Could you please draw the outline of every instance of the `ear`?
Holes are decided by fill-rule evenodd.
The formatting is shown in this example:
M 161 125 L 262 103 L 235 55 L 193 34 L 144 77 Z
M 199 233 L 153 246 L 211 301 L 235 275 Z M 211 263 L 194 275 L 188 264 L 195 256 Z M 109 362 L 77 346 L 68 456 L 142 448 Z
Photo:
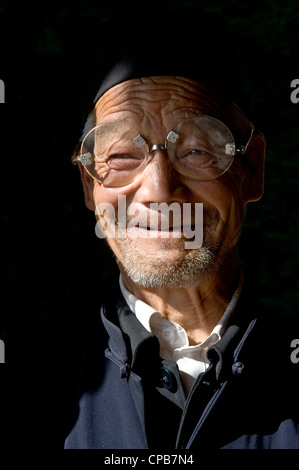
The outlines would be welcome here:
M 264 137 L 261 133 L 258 132 L 252 136 L 250 143 L 247 149 L 245 157 L 247 160 L 246 164 L 248 175 L 244 184 L 244 198 L 245 202 L 255 201 L 259 200 L 262 196 L 264 191 L 264 169 L 265 151 L 266 145 Z
M 93 179 L 84 168 L 80 162 L 78 165 L 80 171 L 82 184 L 83 184 L 84 198 L 87 208 L 94 212 L 95 210 L 94 199 L 93 197 L 94 181 Z

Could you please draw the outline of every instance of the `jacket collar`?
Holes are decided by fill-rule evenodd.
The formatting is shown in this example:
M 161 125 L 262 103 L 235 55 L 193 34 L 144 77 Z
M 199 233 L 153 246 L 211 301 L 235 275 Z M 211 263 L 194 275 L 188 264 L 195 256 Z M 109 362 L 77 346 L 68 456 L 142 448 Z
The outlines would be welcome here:
M 109 348 L 116 357 L 131 370 L 135 371 L 139 375 L 150 374 L 150 371 L 154 372 L 161 360 L 159 356 L 159 343 L 157 338 L 146 330 L 137 319 L 126 303 L 118 286 L 117 299 L 116 303 L 110 300 L 107 304 L 102 306 L 101 314 L 103 323 L 109 335 Z M 256 316 L 253 311 L 256 313 L 256 307 L 251 305 L 249 301 L 252 296 L 247 294 L 251 291 L 250 286 L 245 281 L 243 290 L 237 306 L 226 331 L 220 341 L 208 350 L 207 356 L 212 365 L 215 372 L 214 379 L 220 382 L 226 374 L 227 368 L 231 369 L 232 363 L 237 362 L 241 351 L 257 320 Z M 230 356 L 230 360 L 224 362 L 224 357 Z
M 117 302 L 114 312 L 106 306 L 102 306 L 101 314 L 103 323 L 109 335 L 108 346 L 115 357 L 130 370 L 144 378 L 150 377 L 157 374 L 161 361 L 159 353 L 160 348 L 158 339 L 152 334 L 148 332 L 138 320 L 125 302 L 122 297 Z

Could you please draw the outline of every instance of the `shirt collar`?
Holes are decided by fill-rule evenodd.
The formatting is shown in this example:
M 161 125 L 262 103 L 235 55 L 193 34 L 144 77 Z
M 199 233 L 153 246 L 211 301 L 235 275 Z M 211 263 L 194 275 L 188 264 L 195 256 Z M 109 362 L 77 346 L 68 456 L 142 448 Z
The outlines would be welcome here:
M 214 344 L 221 339 L 227 327 L 229 321 L 235 309 L 241 293 L 244 280 L 243 270 L 240 267 L 239 281 L 238 285 L 224 313 L 217 324 L 214 328 L 209 336 L 199 345 L 193 346 L 189 346 L 187 334 L 184 329 L 176 323 L 166 319 L 156 310 L 146 303 L 142 301 L 125 288 L 121 274 L 119 280 L 120 288 L 125 300 L 129 307 L 143 326 L 150 332 L 153 333 L 153 330 L 164 330 L 167 323 L 171 326 L 174 326 L 177 333 L 176 337 L 179 338 L 180 347 L 186 349 L 202 348 L 211 345 L 211 341 Z

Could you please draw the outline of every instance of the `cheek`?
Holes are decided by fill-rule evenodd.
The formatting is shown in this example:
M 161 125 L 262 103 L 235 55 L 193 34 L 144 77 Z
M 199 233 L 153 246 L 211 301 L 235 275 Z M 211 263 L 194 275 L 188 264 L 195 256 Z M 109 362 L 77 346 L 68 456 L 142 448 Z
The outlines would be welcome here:
M 230 218 L 235 221 L 242 220 L 245 206 L 243 198 L 242 185 L 241 177 L 235 173 L 227 173 L 216 179 L 211 181 L 198 184 L 192 189 L 193 194 L 196 195 L 196 201 L 205 203 L 216 208 L 220 215 L 221 220 L 226 224 Z
M 108 204 L 112 206 L 116 209 L 118 206 L 119 200 L 126 200 L 128 196 L 128 189 L 124 188 L 112 188 L 104 187 L 96 183 L 93 190 L 93 196 L 94 202 L 96 207 L 101 204 Z
M 240 231 L 243 221 L 245 209 L 245 204 L 243 198 L 242 184 L 238 175 L 234 174 L 233 175 L 227 174 L 225 180 L 225 184 L 221 184 L 221 188 L 219 188 L 219 202 L 218 209 L 222 220 L 226 228 L 227 236 L 231 241 L 236 240 Z
M 119 229 L 117 221 L 118 221 L 120 212 L 126 215 L 129 202 L 132 197 L 131 192 L 132 188 L 129 186 L 121 188 L 112 188 L 104 187 L 98 184 L 96 184 L 93 190 L 93 194 L 95 209 L 95 217 L 98 224 L 97 229 L 99 230 L 100 238 L 104 237 L 118 258 L 120 254 L 119 249 L 119 243 L 118 239 Z

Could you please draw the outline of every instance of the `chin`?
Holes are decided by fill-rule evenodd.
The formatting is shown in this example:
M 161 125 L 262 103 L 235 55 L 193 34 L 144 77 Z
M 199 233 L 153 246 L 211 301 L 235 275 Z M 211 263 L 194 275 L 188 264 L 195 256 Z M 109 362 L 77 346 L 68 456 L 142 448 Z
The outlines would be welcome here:
M 156 251 L 155 255 L 148 256 L 148 253 L 132 250 L 122 252 L 122 256 L 117 259 L 122 271 L 136 284 L 145 288 L 173 288 L 192 287 L 200 284 L 210 277 L 216 268 L 215 257 L 215 252 L 210 248 L 203 247 L 196 250 L 184 250 L 180 252 L 173 249 L 166 252 L 160 253 Z

